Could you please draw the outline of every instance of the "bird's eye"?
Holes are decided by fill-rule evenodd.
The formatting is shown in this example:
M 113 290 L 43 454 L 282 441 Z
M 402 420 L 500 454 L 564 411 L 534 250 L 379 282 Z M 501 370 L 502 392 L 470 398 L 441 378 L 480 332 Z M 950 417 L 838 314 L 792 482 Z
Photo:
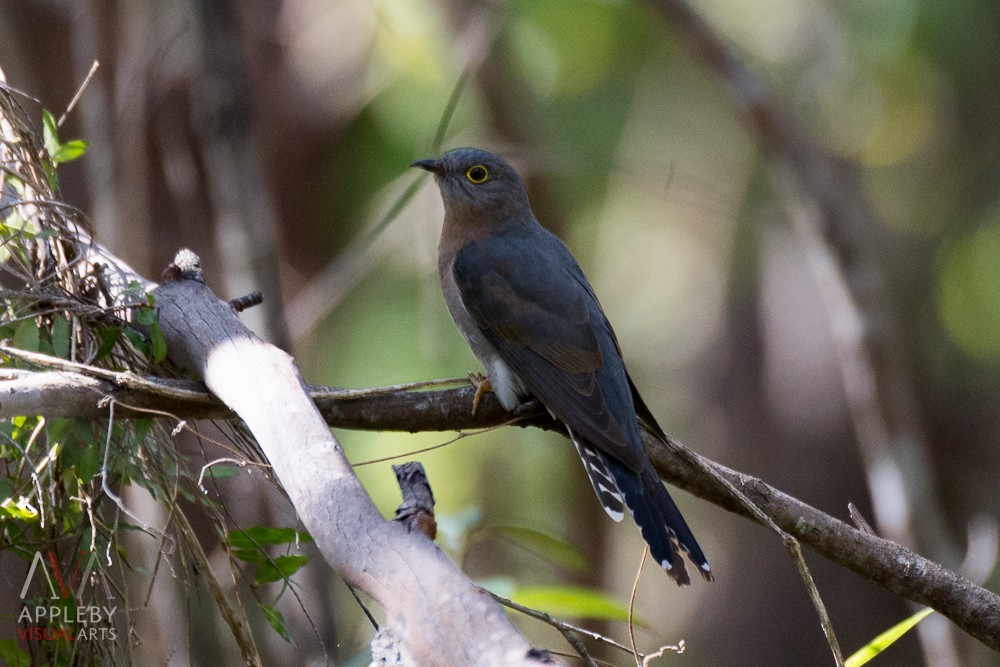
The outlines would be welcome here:
M 466 176 L 468 180 L 475 184 L 480 184 L 487 180 L 489 176 L 488 170 L 483 165 L 477 165 L 468 169 Z

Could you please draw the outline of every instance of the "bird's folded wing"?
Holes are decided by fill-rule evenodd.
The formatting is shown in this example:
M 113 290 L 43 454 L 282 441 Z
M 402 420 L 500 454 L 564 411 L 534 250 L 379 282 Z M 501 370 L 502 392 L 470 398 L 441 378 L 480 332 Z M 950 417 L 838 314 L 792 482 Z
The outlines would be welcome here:
M 628 379 L 614 335 L 590 287 L 571 254 L 559 240 L 541 229 L 537 234 L 505 234 L 470 243 L 457 253 L 453 266 L 455 282 L 466 310 L 509 367 L 520 377 L 528 390 L 579 437 L 637 471 L 641 469 L 643 460 Z

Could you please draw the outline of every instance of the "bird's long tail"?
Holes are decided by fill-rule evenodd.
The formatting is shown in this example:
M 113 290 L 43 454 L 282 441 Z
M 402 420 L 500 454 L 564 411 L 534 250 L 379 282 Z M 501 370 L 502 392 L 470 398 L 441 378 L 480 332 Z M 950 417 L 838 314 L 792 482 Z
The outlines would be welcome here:
M 690 579 L 680 552 L 684 552 L 698 568 L 701 575 L 709 581 L 713 578 L 708 562 L 694 536 L 676 505 L 649 462 L 639 474 L 579 439 L 574 435 L 573 439 L 598 498 L 607 513 L 616 521 L 622 518 L 622 503 L 628 508 L 650 550 L 651 555 L 679 585 L 689 585 Z

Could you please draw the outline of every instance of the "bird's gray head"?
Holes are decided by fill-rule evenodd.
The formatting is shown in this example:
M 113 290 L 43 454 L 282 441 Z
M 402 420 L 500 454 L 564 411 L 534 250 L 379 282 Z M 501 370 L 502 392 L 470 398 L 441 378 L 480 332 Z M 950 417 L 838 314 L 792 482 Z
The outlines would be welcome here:
M 446 153 L 439 159 L 425 159 L 414 162 L 409 166 L 423 169 L 433 173 L 439 187 L 447 216 L 451 218 L 471 216 L 480 222 L 485 220 L 498 221 L 527 217 L 532 218 L 527 196 L 521 179 L 511 166 L 499 156 L 477 148 L 459 148 Z

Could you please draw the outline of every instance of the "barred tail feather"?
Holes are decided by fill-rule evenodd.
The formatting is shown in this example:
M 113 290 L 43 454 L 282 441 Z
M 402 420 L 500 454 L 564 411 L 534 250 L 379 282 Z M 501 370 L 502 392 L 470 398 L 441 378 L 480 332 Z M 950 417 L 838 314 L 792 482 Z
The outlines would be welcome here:
M 688 585 L 690 581 L 681 552 L 685 553 L 698 568 L 701 575 L 709 581 L 713 578 L 708 562 L 681 513 L 657 475 L 648 462 L 642 473 L 637 473 L 610 457 L 602 456 L 624 497 L 625 502 L 644 539 L 649 546 L 651 555 L 668 573 L 678 585 Z
M 617 522 L 621 522 L 624 516 L 625 500 L 617 484 L 615 476 L 608 470 L 605 457 L 599 452 L 581 441 L 572 430 L 567 428 L 584 466 L 595 493 L 600 503 L 610 518 Z

